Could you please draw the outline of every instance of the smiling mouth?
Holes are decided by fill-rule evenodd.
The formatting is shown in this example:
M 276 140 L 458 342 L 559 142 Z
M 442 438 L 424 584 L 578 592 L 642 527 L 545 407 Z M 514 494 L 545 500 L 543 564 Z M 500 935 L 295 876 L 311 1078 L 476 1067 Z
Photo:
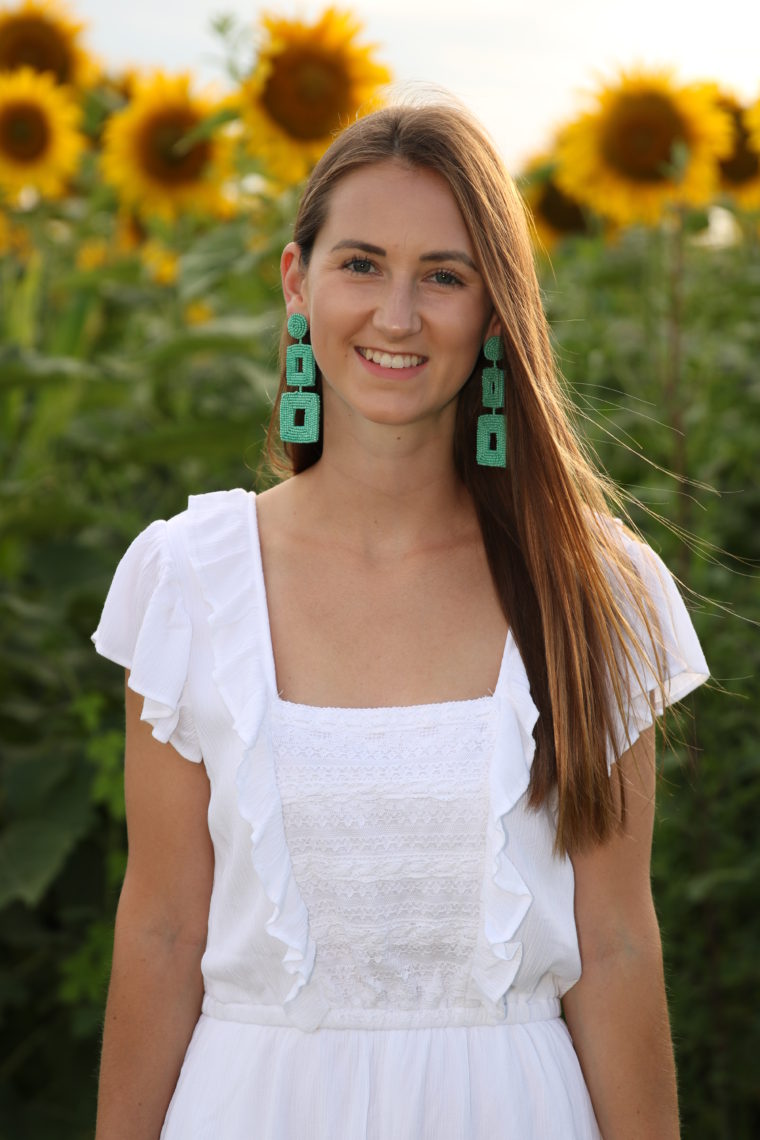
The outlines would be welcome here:
M 369 348 L 357 347 L 357 352 L 365 359 L 385 368 L 399 369 L 415 367 L 425 363 L 427 357 L 411 354 L 393 354 Z

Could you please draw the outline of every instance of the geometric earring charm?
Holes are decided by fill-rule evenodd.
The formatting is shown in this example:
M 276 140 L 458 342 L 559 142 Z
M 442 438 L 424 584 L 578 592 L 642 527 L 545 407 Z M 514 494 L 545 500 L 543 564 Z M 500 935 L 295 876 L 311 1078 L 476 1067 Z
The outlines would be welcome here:
M 482 351 L 490 364 L 482 369 L 482 402 L 486 411 L 478 417 L 477 428 L 476 458 L 479 466 L 506 467 L 507 453 L 505 400 L 505 385 L 504 370 L 496 365 L 504 353 L 500 336 L 491 336 L 486 343 Z
M 288 346 L 286 353 L 286 381 L 297 391 L 287 391 L 282 394 L 280 402 L 280 436 L 283 441 L 301 443 L 317 442 L 319 435 L 320 400 L 318 392 L 309 392 L 302 389 L 314 386 L 316 379 L 315 363 L 311 344 L 298 343 Z M 301 342 L 308 331 L 308 324 L 304 315 L 295 313 L 288 318 L 287 326 L 290 336 Z

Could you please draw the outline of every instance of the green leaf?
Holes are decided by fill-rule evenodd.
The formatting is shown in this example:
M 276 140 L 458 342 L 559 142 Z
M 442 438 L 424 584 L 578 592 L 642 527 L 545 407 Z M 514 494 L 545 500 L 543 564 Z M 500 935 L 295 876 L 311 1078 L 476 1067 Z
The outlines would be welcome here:
M 46 803 L 44 813 L 36 817 L 18 820 L 7 825 L 0 837 L 0 909 L 19 898 L 29 906 L 36 906 L 61 869 L 67 857 L 88 828 L 90 820 L 90 809 L 87 787 L 80 778 L 64 792 L 53 797 Z
M 230 106 L 219 109 L 203 119 L 191 130 L 186 133 L 174 146 L 174 151 L 179 155 L 188 153 L 196 143 L 210 139 L 220 127 L 230 122 L 237 121 L 240 117 L 240 110 L 235 107 Z
M 201 326 L 188 329 L 162 341 L 147 353 L 147 362 L 154 367 L 162 367 L 201 352 L 229 352 L 238 351 L 242 348 L 256 348 L 263 337 L 269 337 L 277 326 L 277 315 L 273 312 L 254 317 L 234 316 L 219 318 Z
M 97 367 L 73 357 L 42 354 L 32 350 L 23 350 L 15 346 L 0 347 L 0 389 L 21 386 L 32 389 L 43 388 L 50 385 L 62 385 L 73 380 L 95 380 L 100 376 Z

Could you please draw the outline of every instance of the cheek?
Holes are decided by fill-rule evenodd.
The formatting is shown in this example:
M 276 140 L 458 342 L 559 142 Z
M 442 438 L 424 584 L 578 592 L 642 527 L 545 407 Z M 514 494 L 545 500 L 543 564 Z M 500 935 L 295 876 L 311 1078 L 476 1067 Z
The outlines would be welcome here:
M 467 361 L 467 374 L 469 376 L 475 367 L 479 359 L 485 338 L 478 333 L 468 338 L 467 343 L 460 344 L 460 358 Z
M 334 326 L 327 326 L 316 318 L 312 327 L 310 339 L 316 363 L 322 376 L 330 380 L 348 359 L 351 351 Z

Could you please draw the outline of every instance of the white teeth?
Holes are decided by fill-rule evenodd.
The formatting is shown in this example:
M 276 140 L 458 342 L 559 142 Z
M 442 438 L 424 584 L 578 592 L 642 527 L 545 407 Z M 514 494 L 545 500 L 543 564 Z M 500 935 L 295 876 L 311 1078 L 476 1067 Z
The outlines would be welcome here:
M 414 355 L 391 354 L 386 352 L 381 352 L 367 348 L 361 348 L 360 351 L 365 358 L 385 368 L 396 368 L 396 369 L 413 367 L 423 363 L 425 358 L 420 356 Z

